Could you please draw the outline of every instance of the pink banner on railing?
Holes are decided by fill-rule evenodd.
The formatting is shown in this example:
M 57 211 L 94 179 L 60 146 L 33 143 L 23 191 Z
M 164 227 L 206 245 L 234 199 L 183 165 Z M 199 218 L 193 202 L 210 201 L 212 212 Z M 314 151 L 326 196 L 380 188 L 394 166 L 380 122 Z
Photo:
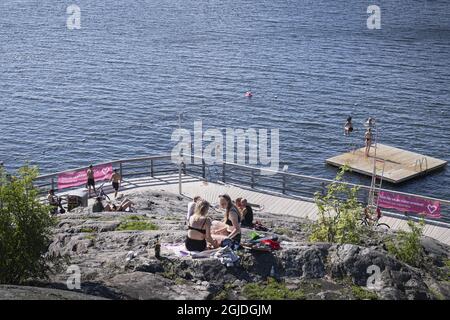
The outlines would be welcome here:
M 441 218 L 441 213 L 440 202 L 416 197 L 403 195 L 385 191 L 380 191 L 378 203 L 379 207 L 390 209 L 394 209 L 403 212 L 422 214 L 423 215 L 434 218 Z
M 82 170 L 70 172 L 62 173 L 58 175 L 58 189 L 60 190 L 66 188 L 83 185 L 83 184 L 87 184 L 87 177 L 86 170 Z M 110 179 L 112 175 L 112 164 L 105 164 L 107 165 L 96 166 L 93 168 L 94 172 L 94 177 L 96 181 L 100 181 Z

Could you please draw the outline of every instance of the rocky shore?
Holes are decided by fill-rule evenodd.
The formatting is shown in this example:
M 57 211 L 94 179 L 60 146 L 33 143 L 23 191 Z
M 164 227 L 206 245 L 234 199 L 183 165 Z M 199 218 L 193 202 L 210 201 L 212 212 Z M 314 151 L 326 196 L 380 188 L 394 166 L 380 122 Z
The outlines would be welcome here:
M 309 226 L 308 221 L 288 216 L 282 216 L 257 212 L 255 217 L 270 229 L 260 234 L 278 235 L 283 249 L 267 253 L 238 250 L 239 263 L 232 267 L 228 267 L 215 258 L 193 259 L 189 257 L 178 257 L 164 247 L 164 243 L 182 243 L 186 237 L 185 212 L 189 199 L 163 192 L 136 192 L 127 195 L 136 205 L 138 213 L 91 213 L 86 209 L 79 209 L 59 216 L 53 242 L 49 248 L 49 253 L 67 257 L 67 265 L 77 265 L 81 272 L 81 289 L 69 291 L 65 285 L 70 275 L 64 270 L 52 275 L 48 281 L 30 283 L 33 287 L 0 286 L 0 299 L 239 299 L 270 298 L 303 299 L 450 299 L 449 264 L 449 247 L 429 238 L 423 238 L 422 242 L 427 258 L 427 268 L 415 268 L 399 261 L 387 252 L 382 240 L 391 234 L 379 234 L 369 237 L 364 246 L 308 242 Z M 155 258 L 153 248 L 158 235 L 163 247 L 160 259 Z M 368 291 L 367 285 L 375 275 L 376 287 Z M 244 228 L 243 234 L 244 240 L 252 230 Z M 218 220 L 223 217 L 217 212 L 212 215 Z M 380 272 L 372 276 L 374 265 Z

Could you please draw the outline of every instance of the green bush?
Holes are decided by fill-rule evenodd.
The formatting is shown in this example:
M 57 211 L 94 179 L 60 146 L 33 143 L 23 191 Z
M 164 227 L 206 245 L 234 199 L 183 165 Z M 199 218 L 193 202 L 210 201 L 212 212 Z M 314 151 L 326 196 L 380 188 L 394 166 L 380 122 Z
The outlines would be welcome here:
M 7 179 L 5 171 L 0 172 L 0 283 L 13 284 L 19 284 L 30 279 L 46 278 L 51 270 L 49 262 L 56 262 L 55 257 L 49 257 L 46 253 L 52 237 L 51 229 L 56 221 L 49 216 L 50 208 L 39 201 L 38 192 L 32 183 L 38 172 L 34 167 L 26 166 L 18 170 L 18 175 Z
M 446 259 L 448 260 L 445 260 L 444 265 L 445 263 L 445 267 L 447 271 L 446 276 L 447 274 L 447 281 L 449 281 L 450 279 L 450 259 Z
M 258 284 L 254 283 L 246 285 L 243 290 L 244 295 L 249 299 L 254 300 L 302 300 L 306 298 L 304 293 L 301 289 L 293 290 L 288 289 L 284 283 L 278 283 L 274 278 L 268 278 L 267 283 L 263 284 Z
M 327 194 L 315 193 L 315 202 L 318 208 L 319 218 L 312 226 L 312 231 L 310 237 L 310 241 L 317 242 L 348 243 L 359 244 L 366 230 L 361 222 L 363 209 L 357 198 L 359 189 L 358 187 L 350 187 L 344 184 L 340 183 L 343 179 L 344 174 L 348 169 L 342 166 L 336 177 L 334 182 L 327 186 Z
M 423 229 L 425 225 L 424 219 L 421 219 L 419 223 L 409 220 L 408 225 L 411 231 L 399 231 L 396 240 L 391 240 L 386 243 L 387 251 L 396 256 L 396 258 L 408 264 L 416 267 L 420 265 L 423 260 L 423 249 L 420 241 L 423 233 Z

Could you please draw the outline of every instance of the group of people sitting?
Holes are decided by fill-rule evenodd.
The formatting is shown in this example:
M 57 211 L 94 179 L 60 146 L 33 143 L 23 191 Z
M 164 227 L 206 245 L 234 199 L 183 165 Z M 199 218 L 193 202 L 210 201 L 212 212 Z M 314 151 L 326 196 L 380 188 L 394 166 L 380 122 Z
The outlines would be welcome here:
M 250 227 L 253 225 L 253 212 L 251 206 L 248 204 L 246 199 L 238 198 L 234 203 L 229 195 L 225 194 L 219 196 L 219 205 L 224 211 L 224 217 L 222 221 L 213 221 L 208 215 L 210 207 L 210 203 L 198 196 L 194 198 L 192 202 L 188 204 L 188 212 L 186 217 L 188 228 L 188 232 L 185 244 L 188 251 L 203 251 L 207 249 L 212 249 L 229 244 L 239 246 L 241 239 L 241 226 Z

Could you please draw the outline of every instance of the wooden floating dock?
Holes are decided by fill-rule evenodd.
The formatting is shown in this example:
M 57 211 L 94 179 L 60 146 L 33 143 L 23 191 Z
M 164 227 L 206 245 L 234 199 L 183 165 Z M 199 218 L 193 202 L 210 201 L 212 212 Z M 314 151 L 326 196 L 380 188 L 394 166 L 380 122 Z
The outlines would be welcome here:
M 416 153 L 385 145 L 378 143 L 377 150 L 377 159 L 384 160 L 385 164 L 383 180 L 395 184 L 426 174 L 434 170 L 444 167 L 448 163 L 446 161 Z M 373 171 L 374 151 L 373 146 L 370 151 L 369 157 L 365 157 L 365 147 L 327 159 L 326 162 L 330 165 L 339 167 L 346 165 L 353 171 L 365 175 L 372 176 Z M 377 166 L 377 174 L 381 175 L 382 164 L 380 162 Z

